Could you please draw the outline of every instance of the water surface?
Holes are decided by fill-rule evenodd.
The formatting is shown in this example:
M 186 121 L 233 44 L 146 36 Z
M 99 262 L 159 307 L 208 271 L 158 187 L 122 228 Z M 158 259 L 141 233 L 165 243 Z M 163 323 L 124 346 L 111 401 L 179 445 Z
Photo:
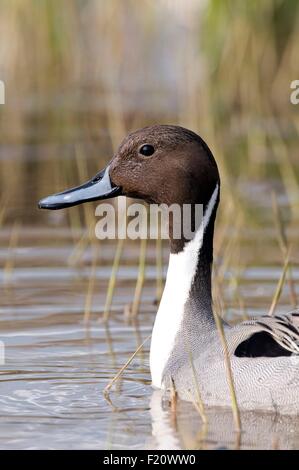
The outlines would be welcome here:
M 17 246 L 6 249 L 11 242 L 11 228 L 3 229 L 1 235 L 0 259 L 4 268 L 1 273 L 0 337 L 6 348 L 6 362 L 0 373 L 0 447 L 4 449 L 74 449 L 161 448 L 185 449 L 227 447 L 256 448 L 297 447 L 299 442 L 296 419 L 255 414 L 244 415 L 241 441 L 235 433 L 230 410 L 208 410 L 209 423 L 207 428 L 203 427 L 200 417 L 192 404 L 179 403 L 175 415 L 166 405 L 162 406 L 159 392 L 153 393 L 150 383 L 149 363 L 149 340 L 143 350 L 130 365 L 110 395 L 111 404 L 103 397 L 103 389 L 144 339 L 150 334 L 157 306 L 155 302 L 156 288 L 155 245 L 148 245 L 146 278 L 140 312 L 135 322 L 129 321 L 124 313 L 133 296 L 138 269 L 139 243 L 128 242 L 124 249 L 109 322 L 106 326 L 101 320 L 115 248 L 114 242 L 100 242 L 99 247 L 99 262 L 96 271 L 96 285 L 93 295 L 91 321 L 86 325 L 83 320 L 91 267 L 92 249 L 88 244 L 78 263 L 74 265 L 69 262 L 76 243 L 70 230 L 65 227 L 20 227 Z M 280 266 L 252 265 L 243 271 L 241 279 L 242 292 L 251 308 L 250 314 L 263 314 L 264 305 L 270 302 L 281 271 Z M 233 302 L 233 290 L 230 284 L 232 273 L 228 271 L 225 276 L 228 314 L 232 320 L 242 317 L 242 313 Z M 287 309 L 288 297 L 287 289 L 282 300 L 282 309 Z M 293 275 L 297 282 L 299 270 L 295 267 Z M 167 247 L 164 248 L 164 260 L 167 260 Z

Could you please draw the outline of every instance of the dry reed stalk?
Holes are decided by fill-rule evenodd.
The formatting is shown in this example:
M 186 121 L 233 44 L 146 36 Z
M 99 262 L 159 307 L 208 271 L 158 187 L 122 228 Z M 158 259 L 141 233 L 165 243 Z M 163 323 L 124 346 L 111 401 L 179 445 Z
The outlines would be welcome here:
M 119 144 L 122 139 L 127 133 L 126 125 L 124 120 L 120 93 L 115 90 L 115 93 L 106 95 L 106 110 L 108 121 L 108 125 L 112 146 L 114 152 L 118 148 Z
M 147 239 L 145 238 L 146 239 L 141 239 L 140 246 L 139 260 L 139 264 L 138 275 L 135 290 L 132 306 L 131 311 L 131 315 L 132 317 L 136 317 L 138 313 L 141 299 L 142 291 L 144 283 L 145 278 L 146 260 Z
M 235 425 L 235 429 L 237 433 L 241 433 L 241 425 L 240 414 L 236 394 L 234 383 L 233 374 L 230 361 L 229 352 L 226 340 L 222 322 L 220 318 L 213 308 L 213 313 L 216 325 L 222 346 L 223 347 L 224 359 L 226 370 L 229 388 L 231 400 L 233 416 Z
M 283 269 L 276 289 L 268 315 L 270 316 L 274 315 L 277 305 L 281 296 L 282 290 L 285 282 L 287 271 L 288 271 L 290 254 L 291 248 L 289 248 L 285 258 Z
M 217 231 L 215 234 L 215 241 L 214 254 L 215 258 L 219 257 L 221 252 L 225 250 L 224 245 L 226 246 L 227 242 L 230 238 L 229 232 L 231 229 L 232 224 L 235 219 L 235 215 L 233 212 L 231 207 L 227 208 L 229 209 L 222 215 L 226 218 L 222 219 L 219 227 L 217 227 Z M 229 207 L 230 206 L 230 202 L 228 202 Z
M 297 208 L 295 204 L 295 195 L 298 195 L 299 190 L 299 186 L 296 175 L 295 170 L 289 156 L 289 152 L 281 134 L 279 130 L 280 140 L 274 143 L 272 146 L 273 153 L 276 159 L 283 183 L 284 183 L 285 191 L 287 192 L 293 219 L 296 220 L 297 215 Z
M 112 268 L 112 270 L 107 290 L 106 299 L 103 314 L 103 321 L 108 321 L 110 313 L 111 306 L 116 283 L 117 274 L 120 262 L 122 252 L 124 244 L 124 239 L 118 239 L 114 258 Z
M 172 416 L 173 423 L 176 427 L 176 421 L 177 403 L 177 393 L 175 387 L 174 381 L 172 379 L 171 383 L 170 394 L 170 404 L 171 412 L 172 412 L 174 416 Z
M 109 392 L 114 383 L 118 380 L 129 365 L 138 353 L 143 347 L 146 342 L 150 339 L 151 335 L 151 334 L 145 338 L 145 339 L 138 347 L 125 364 L 121 368 L 114 377 L 107 385 L 104 389 L 103 393 L 106 398 L 109 398 Z
M 134 327 L 134 331 L 136 340 L 136 344 L 140 344 L 142 341 L 142 333 L 140 329 L 138 317 L 135 317 L 132 322 L 131 322 Z M 140 355 L 140 359 L 141 363 L 144 363 L 145 359 L 144 351 L 142 350 L 141 349 Z M 130 319 L 130 316 L 129 317 Z
M 247 310 L 243 297 L 242 297 L 239 292 L 238 296 L 239 308 L 241 312 L 242 320 L 245 321 L 249 319 L 250 318 L 248 314 Z
M 94 251 L 96 259 L 97 257 L 100 240 L 94 240 L 93 233 L 94 233 L 95 221 L 92 210 L 92 206 L 85 204 L 83 206 L 84 220 L 84 224 L 87 228 L 87 229 L 76 243 L 74 248 L 68 259 L 69 264 L 74 266 L 80 264 L 83 254 L 89 243 L 92 247 L 96 242 L 96 247 Z M 78 174 L 81 181 L 84 181 L 88 179 L 88 175 L 86 161 L 84 160 L 82 152 L 78 145 L 76 148 L 76 161 Z M 94 264 L 97 260 L 93 259 L 92 266 L 92 270 L 86 299 L 86 303 L 84 317 L 84 321 L 88 321 L 89 318 L 91 305 L 89 305 L 89 300 L 91 289 L 93 292 L 94 286 L 94 278 L 96 267 Z M 78 210 L 74 211 L 70 210 L 70 221 L 72 232 L 75 233 L 75 228 L 78 223 L 81 228 L 80 215 Z M 76 239 L 73 235 L 74 240 Z
M 7 207 L 3 201 L 4 200 L 1 200 L 1 204 L 0 219 L 0 228 L 3 224 L 5 219 L 6 210 L 6 206 Z
M 188 354 L 191 367 L 195 386 L 196 389 L 197 401 L 191 400 L 194 406 L 198 412 L 200 416 L 203 423 L 206 424 L 207 422 L 207 417 L 204 408 L 204 404 L 201 396 L 199 383 L 198 378 L 194 365 L 192 353 L 188 343 L 186 346 L 188 350 Z
M 87 323 L 91 320 L 90 319 L 92 308 L 92 301 L 96 279 L 96 273 L 99 247 L 95 247 L 93 251 L 91 270 L 88 285 L 87 293 L 85 302 L 84 317 L 84 322 Z
M 10 281 L 14 266 L 15 260 L 15 256 L 14 256 L 10 253 L 17 247 L 19 235 L 20 226 L 19 222 L 15 222 L 12 228 L 8 247 L 8 257 L 5 263 L 3 270 L 4 284 L 8 284 Z
M 86 161 L 83 157 L 83 155 L 81 150 L 77 145 L 76 148 L 76 160 L 78 173 L 80 180 L 84 181 L 88 180 L 88 173 L 87 168 Z M 84 215 L 85 221 L 85 225 L 90 228 L 89 229 L 88 233 L 91 243 L 92 241 L 92 232 L 95 224 L 95 220 L 92 209 L 92 206 L 88 204 L 83 204 Z
M 74 243 L 76 243 L 78 239 L 77 232 L 82 229 L 80 218 L 80 214 L 78 206 L 77 206 L 68 211 L 68 218 L 71 232 Z
M 87 247 L 89 243 L 90 237 L 88 234 L 88 231 L 85 231 L 79 240 L 78 240 L 69 256 L 67 261 L 69 265 L 74 266 L 75 266 L 80 263 L 81 260 L 84 252 Z
M 187 447 L 187 448 L 199 450 L 203 450 L 207 449 L 207 443 L 206 439 L 208 434 L 208 422 L 204 422 L 206 423 L 202 423 L 202 427 L 200 431 L 197 434 L 194 440 L 194 444 L 191 444 L 193 445 Z M 195 446 L 196 444 L 196 448 Z
M 156 298 L 158 305 L 160 301 L 162 296 L 163 290 L 163 247 L 162 240 L 159 236 L 156 241 Z
M 219 277 L 218 271 L 214 265 L 213 272 L 214 273 L 213 278 L 214 282 L 213 283 L 213 298 L 216 298 L 220 306 L 220 311 L 222 312 L 226 312 L 226 306 L 225 299 L 223 293 L 223 285 L 220 280 Z
M 240 247 L 240 230 L 243 218 L 241 214 L 238 211 L 238 215 L 235 223 L 233 232 L 229 238 L 228 242 L 226 245 L 223 255 L 223 259 L 220 267 L 218 272 L 218 276 L 219 284 L 222 285 L 224 281 L 225 274 L 228 270 L 232 258 L 236 250 L 236 244 Z
M 114 153 L 118 147 L 120 142 L 127 133 L 127 128 L 125 120 L 123 102 L 123 97 L 119 87 L 118 67 L 109 67 L 109 79 L 113 92 L 109 92 L 105 94 L 105 107 L 108 124 L 108 128 L 113 149 Z M 114 27 L 114 39 L 111 43 L 113 56 L 121 58 L 122 56 L 122 43 L 119 37 L 119 29 Z M 113 15 L 113 21 L 114 25 L 120 25 L 121 21 L 122 21 L 120 8 L 115 8 Z M 110 65 L 111 57 L 109 53 L 106 57 Z M 114 40 L 116 35 L 117 40 Z
M 283 256 L 284 262 L 288 252 L 288 242 L 285 228 L 283 219 L 278 205 L 276 193 L 273 190 L 272 195 L 272 207 L 274 216 L 274 220 L 276 228 L 278 243 L 280 247 Z M 290 293 L 290 300 L 293 307 L 296 307 L 298 303 L 297 298 L 295 286 L 292 274 L 292 267 L 291 263 L 289 263 L 287 271 L 288 280 Z
M 107 343 L 109 351 L 109 354 L 112 360 L 112 364 L 115 368 L 116 367 L 117 361 L 117 355 L 114 350 L 113 347 L 113 340 L 109 327 L 109 323 L 105 323 L 104 326 L 106 335 Z
M 278 450 L 280 449 L 279 442 L 279 436 L 277 435 L 273 435 L 272 440 L 272 445 L 271 449 L 274 450 Z
M 231 282 L 234 293 L 234 302 L 236 302 L 237 303 L 241 313 L 242 317 L 243 320 L 247 320 L 249 318 L 246 309 L 244 299 L 241 293 L 240 284 L 241 275 L 239 269 L 238 272 L 235 276 L 233 273 L 232 277 Z

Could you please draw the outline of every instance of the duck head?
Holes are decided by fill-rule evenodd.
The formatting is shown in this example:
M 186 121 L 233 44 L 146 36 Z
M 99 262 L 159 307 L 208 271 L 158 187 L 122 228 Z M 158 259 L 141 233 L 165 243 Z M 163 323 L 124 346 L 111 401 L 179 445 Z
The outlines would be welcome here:
M 201 204 L 205 207 L 208 203 L 219 181 L 219 175 L 216 163 L 212 154 L 205 142 L 195 133 L 182 127 L 169 125 L 155 125 L 132 132 L 124 139 L 119 148 L 107 167 L 86 183 L 63 192 L 46 197 L 39 202 L 39 207 L 45 209 L 60 209 L 91 201 L 106 199 L 122 195 L 142 199 L 149 203 L 164 204 Z
M 211 152 L 203 140 L 196 134 L 189 130 L 178 126 L 164 125 L 156 125 L 138 130 L 129 134 L 123 141 L 108 166 L 87 182 L 77 187 L 43 198 L 39 203 L 39 208 L 48 209 L 60 209 L 91 201 L 106 199 L 122 195 L 142 199 L 149 203 L 181 204 L 196 203 L 207 204 L 219 180 L 217 165 Z

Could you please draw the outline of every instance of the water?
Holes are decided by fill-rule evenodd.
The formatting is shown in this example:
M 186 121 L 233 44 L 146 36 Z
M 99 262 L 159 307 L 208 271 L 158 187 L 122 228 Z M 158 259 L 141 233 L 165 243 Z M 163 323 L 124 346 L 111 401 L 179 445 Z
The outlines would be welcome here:
M 4 267 L 8 258 L 14 262 L 1 271 L 0 339 L 5 343 L 6 361 L 0 372 L 0 448 L 5 449 L 129 449 L 152 448 L 190 449 L 199 448 L 290 448 L 298 446 L 299 438 L 295 419 L 291 418 L 251 413 L 243 414 L 243 431 L 241 438 L 235 434 L 231 412 L 227 410 L 208 410 L 208 428 L 203 426 L 197 411 L 191 403 L 178 403 L 176 414 L 161 402 L 160 392 L 153 393 L 150 383 L 149 364 L 149 340 L 143 350 L 129 366 L 110 394 L 111 403 L 103 397 L 103 389 L 146 337 L 150 334 L 156 310 L 155 246 L 148 246 L 148 264 L 140 314 L 134 323 L 127 321 L 123 308 L 131 302 L 138 270 L 139 244 L 130 242 L 124 249 L 109 324 L 105 326 L 101 319 L 115 246 L 110 242 L 101 242 L 99 249 L 100 262 L 97 269 L 91 321 L 87 326 L 83 321 L 84 309 L 90 273 L 92 250 L 88 244 L 79 264 L 71 266 L 68 261 L 74 250 L 73 236 L 68 228 L 30 226 L 20 228 L 16 246 L 11 248 L 9 257 L 7 248 L 11 238 L 11 229 L 3 229 L 1 233 L 0 259 Z M 242 289 L 253 315 L 262 313 L 265 304 L 269 303 L 280 274 L 280 267 L 271 270 L 269 266 L 251 266 L 242 273 Z M 241 313 L 230 299 L 232 292 L 230 281 L 232 273 L 226 274 L 228 313 L 231 318 L 240 318 Z M 282 301 L 287 307 L 288 299 L 286 290 Z M 298 279 L 299 273 L 296 267 L 293 278 Z M 168 256 L 165 247 L 164 260 Z
M 100 285 L 107 284 L 110 270 L 99 267 L 97 288 L 93 301 L 94 306 L 92 321 L 88 327 L 82 322 L 89 269 L 69 268 L 64 265 L 73 248 L 70 239 L 60 247 L 43 249 L 34 245 L 40 243 L 23 229 L 24 242 L 29 241 L 32 246 L 18 247 L 14 255 L 15 265 L 3 288 L 0 316 L 1 340 L 5 342 L 6 363 L 1 368 L 1 385 L 0 389 L 1 415 L 0 448 L 71 448 L 140 447 L 151 426 L 146 417 L 150 392 L 147 362 L 148 351 L 128 368 L 123 382 L 119 384 L 119 398 L 114 402 L 121 408 L 116 413 L 103 397 L 102 390 L 144 338 L 149 335 L 153 316 L 153 308 L 140 317 L 140 324 L 133 326 L 125 323 L 120 298 L 126 300 L 126 286 L 120 286 L 116 293 L 115 302 L 109 327 L 99 322 L 106 290 Z M 49 238 L 57 236 L 58 229 L 47 234 Z M 125 282 L 130 287 L 130 281 Z
M 180 123 L 188 127 L 198 126 L 204 136 L 210 135 L 208 144 L 221 151 L 223 167 L 231 179 L 222 186 L 227 195 L 232 191 L 243 212 L 244 220 L 239 236 L 231 242 L 239 214 L 234 214 L 226 223 L 232 231 L 217 227 L 215 248 L 223 242 L 216 264 L 219 270 L 229 259 L 223 275 L 224 309 L 229 320 L 238 321 L 249 315 L 262 315 L 269 310 L 283 264 L 274 229 L 270 194 L 274 187 L 278 192 L 278 202 L 288 223 L 298 212 L 298 188 L 297 109 L 289 106 L 289 82 L 292 75 L 288 57 L 292 57 L 293 42 L 285 43 L 269 29 L 269 34 L 261 34 L 251 17 L 245 29 L 246 37 L 235 42 L 235 34 L 241 29 L 238 11 L 232 17 L 232 38 L 227 33 L 223 44 L 223 21 L 210 42 L 203 38 L 219 12 L 211 8 L 210 21 L 204 20 L 204 2 L 148 2 L 149 9 L 128 3 L 121 8 L 113 2 L 78 2 L 70 8 L 66 1 L 64 10 L 31 6 L 4 7 L 1 13 L 5 34 L 0 71 L 6 87 L 6 103 L 0 110 L 0 338 L 5 344 L 6 362 L 0 369 L 0 448 L 7 449 L 195 448 L 298 448 L 299 440 L 295 418 L 249 413 L 242 416 L 242 436 L 235 434 L 230 410 L 208 410 L 208 426 L 204 427 L 193 404 L 178 402 L 176 413 L 161 405 L 161 395 L 151 389 L 148 360 L 149 342 L 129 366 L 110 394 L 110 403 L 103 397 L 103 389 L 151 331 L 156 309 L 155 246 L 148 246 L 146 278 L 139 315 L 135 322 L 129 322 L 126 313 L 133 297 L 138 269 L 139 243 L 126 243 L 122 257 L 108 326 L 101 321 L 116 243 L 101 243 L 92 299 L 92 314 L 88 326 L 83 321 L 92 264 L 93 251 L 88 243 L 78 252 L 86 215 L 84 208 L 55 212 L 38 211 L 36 204 L 41 197 L 77 184 L 98 172 L 110 159 L 125 130 L 155 123 Z M 256 47 L 269 52 L 270 68 L 265 60 L 261 70 L 258 66 L 259 54 L 251 54 L 243 76 L 238 67 L 231 81 L 235 86 L 226 86 L 226 63 L 230 74 L 235 70 L 226 58 L 241 57 L 249 39 L 257 36 Z M 293 275 L 298 292 L 299 266 L 299 217 L 287 229 L 292 249 Z M 286 284 L 280 300 L 279 311 L 286 312 L 290 309 L 289 288 Z M 224 197 L 220 207 L 222 213 L 229 212 L 230 201 Z M 294 213 L 290 213 L 287 199 L 290 195 L 295 200 Z M 259 88 L 246 92 L 247 78 Z M 267 67 L 275 87 L 268 86 Z M 276 59 L 284 65 L 276 70 Z M 168 260 L 165 246 L 164 263 Z M 89 206 L 93 218 L 93 204 Z
M 37 119 L 34 113 L 26 121 L 26 141 L 13 129 L 0 149 L 1 181 L 0 225 L 4 209 L 4 223 L 0 231 L 0 340 L 5 343 L 6 362 L 0 369 L 0 448 L 5 449 L 109 449 L 170 448 L 174 449 L 215 448 L 297 448 L 299 443 L 296 419 L 252 413 L 243 414 L 241 439 L 235 432 L 230 410 L 208 410 L 208 426 L 204 428 L 197 411 L 191 403 L 178 403 L 175 415 L 166 405 L 162 406 L 159 392 L 154 393 L 150 385 L 149 360 L 149 340 L 110 392 L 110 402 L 103 397 L 103 390 L 151 331 L 157 309 L 155 247 L 152 242 L 147 249 L 146 279 L 143 291 L 140 312 L 135 322 L 129 322 L 126 313 L 133 298 L 138 270 L 139 242 L 126 242 L 122 253 L 108 326 L 101 322 L 115 249 L 115 242 L 101 242 L 92 299 L 92 314 L 88 326 L 83 320 L 92 267 L 93 248 L 88 241 L 78 250 L 86 225 L 84 207 L 55 212 L 39 211 L 35 205 L 41 197 L 82 181 L 77 158 L 83 148 L 83 173 L 90 177 L 101 168 L 112 154 L 108 130 L 100 130 L 100 119 L 92 120 L 94 139 L 86 139 L 80 118 L 75 129 L 60 121 L 58 112 L 54 122 L 62 123 L 52 128 L 47 117 Z M 233 321 L 242 319 L 246 315 L 263 315 L 269 307 L 281 273 L 282 259 L 273 228 L 270 191 L 273 186 L 279 190 L 279 203 L 287 220 L 289 211 L 285 194 L 277 181 L 266 180 L 261 184 L 244 182 L 242 187 L 236 183 L 235 188 L 251 208 L 251 213 L 233 247 L 235 255 L 224 272 L 223 291 L 227 318 Z M 293 276 L 297 285 L 299 277 L 298 221 L 289 226 L 288 237 L 292 244 Z M 289 288 L 285 286 L 278 308 L 284 313 L 290 309 Z M 224 247 L 228 246 L 234 231 L 233 220 L 230 231 L 225 232 Z M 216 232 L 216 249 L 223 236 L 223 230 L 218 226 Z M 216 259 L 217 269 L 222 267 L 223 249 Z M 163 253 L 165 275 L 168 252 L 165 245 Z M 226 212 L 226 203 L 223 199 L 219 210 Z M 81 229 L 72 225 L 81 219 Z M 90 212 L 93 218 L 94 205 L 89 204 Z M 240 297 L 244 300 L 246 310 L 241 306 Z

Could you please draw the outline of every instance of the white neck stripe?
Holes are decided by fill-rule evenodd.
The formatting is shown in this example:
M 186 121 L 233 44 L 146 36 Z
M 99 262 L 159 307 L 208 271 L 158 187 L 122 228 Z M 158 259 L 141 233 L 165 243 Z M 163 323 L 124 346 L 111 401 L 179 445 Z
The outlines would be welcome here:
M 187 243 L 182 251 L 176 254 L 170 254 L 166 281 L 162 299 L 156 317 L 152 335 L 150 355 L 150 365 L 152 378 L 152 382 L 155 387 L 161 388 L 162 384 L 162 375 L 174 345 L 175 338 L 180 328 L 183 317 L 185 304 L 188 298 L 197 267 L 198 256 L 202 247 L 204 234 L 208 225 L 216 203 L 219 191 L 219 185 L 217 184 L 206 209 L 202 222 L 193 239 Z

